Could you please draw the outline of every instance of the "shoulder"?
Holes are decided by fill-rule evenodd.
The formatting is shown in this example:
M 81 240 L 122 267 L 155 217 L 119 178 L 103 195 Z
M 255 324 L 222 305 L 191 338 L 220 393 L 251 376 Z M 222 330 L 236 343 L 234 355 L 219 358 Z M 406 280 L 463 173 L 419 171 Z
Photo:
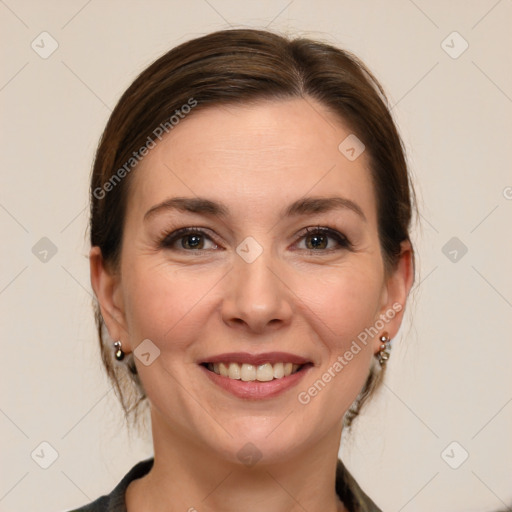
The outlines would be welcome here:
M 109 496 L 105 495 L 86 505 L 81 507 L 70 510 L 67 512 L 107 512 L 109 509 Z
M 338 459 L 336 474 L 336 491 L 345 506 L 352 512 L 383 512 L 361 488 L 340 459 Z
M 73 509 L 67 512 L 126 512 L 125 493 L 128 486 L 133 480 L 140 478 L 148 473 L 153 465 L 154 457 L 140 462 L 135 465 L 131 469 L 123 478 L 112 491 L 110 494 L 102 496 L 90 503 L 79 508 Z

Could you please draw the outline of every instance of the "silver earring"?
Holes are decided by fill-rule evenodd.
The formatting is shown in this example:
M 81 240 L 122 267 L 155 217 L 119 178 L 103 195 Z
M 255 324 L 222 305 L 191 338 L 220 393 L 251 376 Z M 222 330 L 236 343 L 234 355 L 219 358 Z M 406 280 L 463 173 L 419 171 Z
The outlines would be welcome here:
M 125 354 L 121 347 L 121 340 L 114 342 L 115 356 L 118 361 L 124 360 L 123 359 L 125 355 Z
M 390 343 L 390 338 L 388 338 L 387 333 L 384 333 L 379 339 L 381 342 L 380 350 L 377 354 L 378 359 L 381 366 L 382 366 L 386 363 L 390 356 L 390 352 L 391 348 Z

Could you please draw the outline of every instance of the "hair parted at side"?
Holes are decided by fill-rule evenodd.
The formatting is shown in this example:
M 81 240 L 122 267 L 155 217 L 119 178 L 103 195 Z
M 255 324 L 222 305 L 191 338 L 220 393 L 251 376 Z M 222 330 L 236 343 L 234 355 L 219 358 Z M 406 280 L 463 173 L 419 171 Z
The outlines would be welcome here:
M 158 126 L 173 129 L 169 119 L 182 113 L 185 105 L 194 106 L 187 115 L 211 106 L 242 104 L 263 99 L 313 98 L 335 113 L 364 144 L 369 157 L 371 174 L 377 200 L 378 229 L 386 273 L 396 266 L 403 241 L 410 241 L 409 232 L 412 216 L 414 193 L 407 167 L 403 145 L 390 113 L 383 88 L 362 62 L 351 53 L 325 43 L 305 38 L 290 38 L 264 30 L 246 29 L 232 29 L 219 31 L 188 41 L 168 51 L 141 73 L 123 94 L 110 116 L 97 148 L 91 179 L 90 243 L 101 249 L 104 261 L 114 272 L 119 270 L 124 221 L 131 176 L 136 169 L 138 151 L 159 135 Z M 146 397 L 131 354 L 121 364 L 115 360 L 112 345 L 99 308 L 95 302 L 95 316 L 103 363 L 119 398 L 129 424 L 131 416 L 136 420 L 139 407 Z M 384 370 L 372 357 L 372 364 L 364 387 L 344 418 L 345 426 L 350 426 L 364 404 L 381 383 Z

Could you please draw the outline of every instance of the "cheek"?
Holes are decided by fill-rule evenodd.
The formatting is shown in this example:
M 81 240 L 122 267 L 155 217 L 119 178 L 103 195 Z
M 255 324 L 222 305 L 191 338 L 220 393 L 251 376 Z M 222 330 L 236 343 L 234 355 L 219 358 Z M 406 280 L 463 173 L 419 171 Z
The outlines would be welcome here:
M 198 318 L 205 311 L 213 297 L 212 290 L 222 274 L 211 270 L 207 271 L 173 270 L 169 265 L 160 262 L 156 264 L 141 258 L 129 266 L 130 270 L 123 279 L 125 288 L 125 307 L 129 334 L 133 347 L 147 338 L 154 342 L 161 350 L 178 351 L 183 349 L 193 337 L 193 333 L 202 325 Z
M 349 264 L 315 275 L 311 273 L 306 274 L 296 283 L 300 290 L 298 294 L 311 312 L 309 316 L 318 319 L 316 323 L 323 326 L 324 338 L 330 340 L 333 347 L 340 350 L 361 332 L 373 325 L 377 317 L 381 300 L 381 288 L 383 276 L 379 266 L 359 263 Z
M 297 397 L 300 404 L 306 404 L 312 417 L 317 416 L 327 418 L 344 414 L 359 394 L 367 378 L 373 355 L 373 339 L 367 330 L 374 325 L 378 316 L 382 278 L 378 265 L 372 266 L 347 265 L 330 274 L 328 279 L 314 279 L 310 276 L 302 282 L 301 297 L 307 297 L 308 315 L 310 325 L 314 326 L 317 352 L 322 354 L 321 369 L 301 386 Z M 319 286 L 313 286 L 315 280 Z

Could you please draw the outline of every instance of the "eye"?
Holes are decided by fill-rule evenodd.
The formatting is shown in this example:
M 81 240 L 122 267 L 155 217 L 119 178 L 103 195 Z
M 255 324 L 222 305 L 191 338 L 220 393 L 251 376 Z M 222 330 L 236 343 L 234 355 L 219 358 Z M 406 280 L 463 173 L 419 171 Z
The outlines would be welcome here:
M 218 248 L 217 244 L 208 236 L 204 230 L 197 228 L 183 228 L 166 235 L 160 242 L 160 246 L 167 249 L 176 250 L 194 251 L 201 250 L 209 250 Z M 210 241 L 213 247 L 205 247 L 206 241 Z
M 185 251 L 192 252 L 218 249 L 219 247 L 203 229 L 191 227 L 177 230 L 171 233 L 164 233 L 159 244 L 162 248 L 172 250 Z M 344 249 L 352 250 L 353 246 L 346 236 L 333 229 L 327 227 L 318 226 L 305 228 L 299 238 L 305 241 L 306 247 L 301 249 L 311 252 L 329 252 Z
M 329 252 L 337 250 L 341 248 L 345 249 L 352 250 L 353 246 L 346 236 L 333 229 L 326 227 L 317 226 L 315 227 L 309 227 L 304 230 L 301 239 L 305 240 L 306 247 L 303 249 L 312 252 Z M 328 242 L 334 240 L 334 246 Z

